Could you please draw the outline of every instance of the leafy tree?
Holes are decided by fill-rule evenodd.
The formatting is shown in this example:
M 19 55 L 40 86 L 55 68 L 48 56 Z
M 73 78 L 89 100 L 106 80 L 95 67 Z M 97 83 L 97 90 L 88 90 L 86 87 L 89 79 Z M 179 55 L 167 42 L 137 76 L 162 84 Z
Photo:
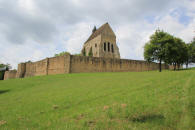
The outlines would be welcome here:
M 186 44 L 187 53 L 186 51 L 186 53 L 187 55 L 185 63 L 186 64 L 186 68 L 188 68 L 188 66 L 192 61 L 192 45 L 190 44 Z
M 88 55 L 89 56 L 93 57 L 91 56 L 93 56 L 92 47 L 91 47 L 89 52 Z
M 176 62 L 178 70 L 182 64 L 183 66 L 184 62 L 185 64 L 188 58 L 188 49 L 185 43 L 186 42 L 184 42 L 179 38 L 175 38 L 175 41 L 177 46 L 178 56 L 176 58 Z
M 190 62 L 192 63 L 195 63 L 195 37 L 192 42 L 190 44 L 191 48 L 190 49 L 190 55 L 191 57 L 190 56 L 191 60 Z
M 187 69 L 188 67 L 188 65 L 192 63 L 195 63 L 195 37 L 192 42 L 188 44 L 186 44 L 186 55 L 184 55 L 182 56 L 186 58 L 185 62 L 186 66 Z
M 165 54 L 166 54 L 165 50 L 165 46 L 167 43 L 171 43 L 175 41 L 174 40 L 173 36 L 163 31 L 157 30 L 156 31 L 150 38 L 149 42 L 145 44 L 144 49 L 144 59 L 150 62 L 151 61 L 159 61 L 159 70 L 161 73 L 161 66 L 162 62 L 166 61 L 165 60 Z
M 71 55 L 70 54 L 69 52 L 62 52 L 58 54 L 53 55 L 56 57 L 57 56 L 62 56 L 67 54 Z
M 6 71 L 8 71 L 12 68 L 10 64 L 0 64 L 0 68 L 2 68 L 6 67 Z
M 174 38 L 173 42 L 170 42 L 165 45 L 165 62 L 169 64 L 174 66 L 174 70 L 176 70 L 176 66 L 177 66 L 179 70 L 180 66 L 184 64 L 184 62 L 185 64 L 188 58 L 188 49 L 185 43 L 186 42 L 184 42 L 179 38 L 174 37 L 173 40 Z

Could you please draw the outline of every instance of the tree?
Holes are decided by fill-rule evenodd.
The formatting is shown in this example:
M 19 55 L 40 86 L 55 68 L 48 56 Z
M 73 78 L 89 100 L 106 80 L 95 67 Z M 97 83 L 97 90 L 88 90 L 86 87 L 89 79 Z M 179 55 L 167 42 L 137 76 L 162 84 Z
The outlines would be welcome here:
M 58 54 L 53 55 L 56 57 L 57 56 L 62 56 L 67 54 L 71 55 L 70 54 L 69 52 L 62 52 Z
M 186 48 L 187 50 L 186 55 L 187 55 L 185 63 L 186 64 L 186 68 L 188 68 L 188 66 L 192 61 L 192 45 L 190 44 L 186 44 Z
M 8 64 L 0 64 L 0 68 L 2 68 L 6 67 L 6 71 L 8 71 L 12 68 L 10 64 L 6 63 Z
M 188 58 L 188 51 L 187 47 L 185 43 L 182 39 L 178 38 L 175 38 L 175 43 L 176 41 L 178 56 L 177 54 L 176 61 L 177 67 L 179 70 L 181 65 L 182 66 L 185 62 L 186 64 L 186 62 Z
M 195 39 L 194 37 L 193 41 L 188 44 L 186 44 L 186 55 L 182 55 L 184 56 L 183 57 L 185 56 L 186 60 L 185 59 L 186 68 L 188 68 L 188 65 L 192 63 L 195 63 Z
M 191 61 L 189 62 L 194 63 L 195 63 L 195 37 L 191 43 L 190 42 L 191 49 L 190 47 L 191 50 L 190 51 Z
M 162 62 L 165 61 L 165 46 L 167 43 L 171 43 L 175 41 L 174 40 L 173 36 L 163 31 L 157 30 L 156 31 L 153 35 L 151 35 L 149 42 L 145 44 L 144 49 L 144 59 L 150 62 L 153 61 L 159 61 L 159 70 L 161 73 L 162 68 L 161 67 Z
M 174 70 L 176 70 L 176 66 L 179 69 L 181 65 L 183 65 L 188 59 L 188 49 L 186 44 L 184 44 L 186 43 L 182 41 L 182 39 L 174 37 L 173 40 L 174 38 L 173 42 L 168 42 L 165 46 L 165 61 L 166 63 L 174 66 Z
M 93 56 L 92 47 L 91 47 L 89 52 L 88 55 L 89 56 L 93 57 L 91 56 Z

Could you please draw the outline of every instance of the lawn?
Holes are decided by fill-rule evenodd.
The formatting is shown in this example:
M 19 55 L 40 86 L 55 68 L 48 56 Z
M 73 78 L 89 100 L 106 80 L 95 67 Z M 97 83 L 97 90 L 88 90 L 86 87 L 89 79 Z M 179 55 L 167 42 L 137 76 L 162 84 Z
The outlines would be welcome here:
M 143 129 L 181 129 L 186 130 L 195 128 L 195 70 L 183 70 L 181 71 L 164 71 L 160 73 L 156 71 L 144 72 L 128 72 L 106 73 L 90 73 L 68 74 L 45 76 L 41 76 L 19 79 L 13 79 L 4 81 L 0 81 L 0 129 L 12 130 L 43 129 L 65 129 L 69 130 L 74 129 L 134 129 L 138 130 Z

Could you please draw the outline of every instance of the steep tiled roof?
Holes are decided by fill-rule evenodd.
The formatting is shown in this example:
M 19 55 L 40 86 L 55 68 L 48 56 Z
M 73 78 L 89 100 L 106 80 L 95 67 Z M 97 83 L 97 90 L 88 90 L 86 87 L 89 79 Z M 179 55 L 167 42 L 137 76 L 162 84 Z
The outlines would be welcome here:
M 106 23 L 99 28 L 93 33 L 91 35 L 85 43 L 86 43 L 91 40 L 98 36 L 100 34 L 101 34 L 104 29 L 108 24 L 109 23 Z

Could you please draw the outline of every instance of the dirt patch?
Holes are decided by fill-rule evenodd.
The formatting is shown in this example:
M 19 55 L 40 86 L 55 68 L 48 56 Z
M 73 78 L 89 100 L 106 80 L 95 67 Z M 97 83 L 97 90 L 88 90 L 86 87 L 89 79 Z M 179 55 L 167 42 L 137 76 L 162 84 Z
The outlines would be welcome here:
M 109 107 L 110 106 L 105 106 L 104 105 L 103 110 L 107 110 Z
M 57 105 L 53 105 L 53 109 L 58 109 L 60 107 Z
M 84 114 L 80 114 L 77 118 L 77 120 L 80 120 L 84 118 Z
M 1 126 L 7 123 L 7 121 L 3 120 L 0 121 L 0 126 Z
M 121 107 L 124 108 L 128 105 L 126 104 L 121 104 Z

